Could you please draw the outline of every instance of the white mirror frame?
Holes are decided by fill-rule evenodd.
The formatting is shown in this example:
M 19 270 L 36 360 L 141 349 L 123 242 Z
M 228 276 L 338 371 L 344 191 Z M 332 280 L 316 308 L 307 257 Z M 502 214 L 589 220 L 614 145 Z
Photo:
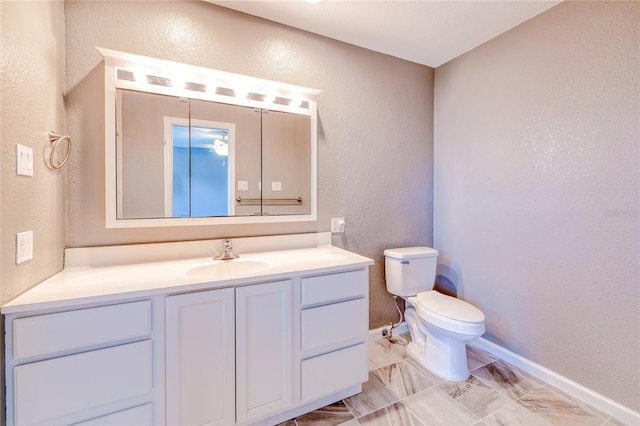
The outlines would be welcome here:
M 292 222 L 313 221 L 317 220 L 317 97 L 319 90 L 272 81 L 164 60 L 126 53 L 97 47 L 104 58 L 105 92 L 105 186 L 106 228 L 128 228 L 217 225 Z M 127 89 L 172 96 L 189 98 L 306 115 L 310 116 L 311 127 L 310 214 L 302 215 L 245 216 L 180 218 L 117 219 L 117 183 L 116 115 L 116 89 Z M 246 93 L 252 93 L 297 101 L 300 105 L 287 105 L 241 97 L 223 95 L 216 93 L 194 91 L 116 78 L 118 68 L 143 75 L 150 75 L 213 87 L 222 87 Z

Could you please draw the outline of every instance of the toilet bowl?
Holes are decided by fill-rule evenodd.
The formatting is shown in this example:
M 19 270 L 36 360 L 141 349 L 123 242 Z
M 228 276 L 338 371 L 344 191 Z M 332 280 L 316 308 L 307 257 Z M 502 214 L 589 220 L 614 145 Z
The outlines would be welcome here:
M 407 349 L 410 355 L 431 372 L 448 380 L 464 380 L 470 375 L 467 361 L 466 342 L 474 339 L 485 333 L 484 315 L 479 309 L 464 301 L 433 290 L 438 251 L 428 247 L 410 247 L 384 250 L 387 291 L 401 297 L 406 301 L 405 318 L 408 325 L 412 340 Z

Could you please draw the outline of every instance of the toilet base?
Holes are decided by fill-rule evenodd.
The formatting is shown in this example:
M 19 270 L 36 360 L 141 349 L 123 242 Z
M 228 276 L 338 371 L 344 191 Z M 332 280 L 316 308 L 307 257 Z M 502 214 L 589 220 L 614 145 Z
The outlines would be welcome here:
M 453 381 L 462 381 L 467 379 L 470 374 L 467 361 L 466 342 L 445 337 L 441 338 L 435 336 L 427 329 L 425 348 L 422 348 L 412 341 L 407 345 L 407 352 L 423 366 L 431 372 L 442 378 Z

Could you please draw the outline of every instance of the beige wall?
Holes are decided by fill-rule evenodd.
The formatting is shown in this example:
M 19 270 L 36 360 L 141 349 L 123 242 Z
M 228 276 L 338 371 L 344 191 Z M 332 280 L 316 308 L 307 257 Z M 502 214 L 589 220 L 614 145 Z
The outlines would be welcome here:
M 432 243 L 432 172 L 433 70 L 429 68 L 300 31 L 202 2 L 145 2 L 81 1 L 66 3 L 66 80 L 68 131 L 79 141 L 68 171 L 68 222 L 67 243 L 70 247 L 289 233 L 328 231 L 331 217 L 346 217 L 347 233 L 334 238 L 334 244 L 376 259 L 376 265 L 371 270 L 371 328 L 398 318 L 390 296 L 385 292 L 382 251 L 389 247 Z M 96 46 L 198 65 L 322 90 L 318 102 L 319 132 L 318 145 L 318 222 L 286 224 L 107 230 L 104 226 L 103 106 L 101 57 Z
M 64 81 L 64 7 L 61 1 L 28 2 L 1 1 L 1 40 L 2 64 L 0 102 L 2 106 L 0 132 L 2 165 L 0 183 L 1 200 L 0 229 L 1 270 L 0 283 L 0 302 L 6 302 L 62 269 L 66 219 L 65 186 L 65 171 L 52 171 L 47 167 L 43 157 L 43 150 L 49 147 L 48 132 L 54 130 L 60 133 L 65 133 L 65 113 L 63 99 Z M 15 265 L 15 233 L 32 230 L 34 235 L 34 251 L 33 260 Z M 33 148 L 34 157 L 34 178 L 17 176 L 15 158 L 16 143 Z
M 639 62 L 640 2 L 565 2 L 435 70 L 435 245 L 441 252 L 440 281 L 451 280 L 461 296 L 479 306 L 486 314 L 486 338 L 633 409 L 640 410 L 640 387 L 639 188 Z

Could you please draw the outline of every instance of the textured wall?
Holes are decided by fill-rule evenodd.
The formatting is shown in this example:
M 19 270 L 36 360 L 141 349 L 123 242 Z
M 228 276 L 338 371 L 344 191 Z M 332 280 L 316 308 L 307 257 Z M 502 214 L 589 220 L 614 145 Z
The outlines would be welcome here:
M 434 212 L 435 246 L 442 251 L 440 273 L 456 286 L 459 295 L 480 307 L 486 315 L 486 338 L 633 409 L 640 410 L 640 386 L 639 189 L 639 62 L 640 2 L 565 2 L 435 70 L 435 127 Z
M 62 269 L 66 217 L 65 194 L 65 171 L 52 171 L 47 167 L 43 157 L 43 150 L 49 147 L 48 133 L 51 129 L 63 134 L 65 128 L 63 95 L 64 77 L 64 26 L 63 3 L 58 1 L 27 2 L 1 1 L 0 6 L 2 10 L 1 37 L 2 64 L 0 100 L 2 117 L 0 131 L 2 168 L 0 177 L 1 189 L 0 239 L 1 253 L 0 302 L 6 302 Z M 29 262 L 15 265 L 15 233 L 32 230 L 34 235 L 34 258 Z M 34 155 L 34 178 L 16 176 L 15 150 L 18 143 L 32 148 Z
M 371 270 L 371 328 L 397 318 L 391 299 L 385 290 L 382 252 L 386 247 L 432 243 L 432 177 L 433 69 L 300 31 L 202 2 L 136 2 L 82 1 L 65 3 L 66 31 L 66 82 L 68 130 L 79 141 L 68 171 L 68 224 L 67 243 L 70 247 L 289 233 L 328 231 L 331 217 L 347 217 L 347 233 L 334 238 L 334 244 L 376 259 L 376 265 Z M 106 230 L 104 226 L 103 102 L 101 57 L 95 46 L 172 60 L 320 89 L 318 155 L 318 222 L 285 224 Z

